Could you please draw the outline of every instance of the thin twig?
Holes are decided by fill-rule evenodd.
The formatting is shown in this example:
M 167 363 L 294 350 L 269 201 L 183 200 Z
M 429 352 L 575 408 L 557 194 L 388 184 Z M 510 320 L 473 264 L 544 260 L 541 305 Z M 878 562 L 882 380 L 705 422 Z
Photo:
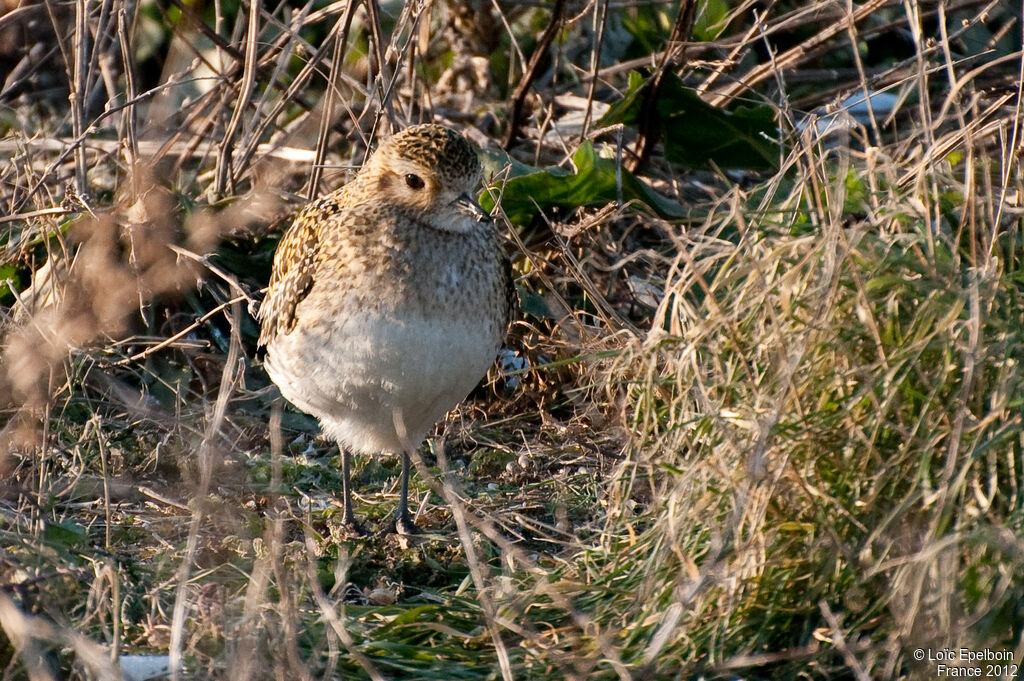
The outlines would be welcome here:
M 196 330 L 214 316 L 231 305 L 238 303 L 246 299 L 245 295 L 240 295 L 218 305 L 197 319 L 193 323 L 157 344 L 127 358 L 115 362 L 113 366 L 124 366 L 141 360 L 173 344 L 180 339 Z
M 103 69 L 104 55 L 113 33 L 110 29 L 111 12 L 114 0 L 101 0 L 100 13 L 93 32 L 96 37 L 92 44 L 92 48 L 88 61 L 88 68 L 85 82 L 87 91 L 91 90 L 97 77 L 95 72 L 97 68 Z M 108 101 L 113 100 L 115 92 L 108 87 Z M 90 108 L 89 103 L 94 98 L 90 97 L 85 102 L 86 109 Z M 115 89 L 116 85 L 111 84 Z
M 126 143 L 123 150 L 128 165 L 132 186 L 132 199 L 138 196 L 141 190 L 140 183 L 141 179 L 138 175 L 137 166 L 139 155 L 136 111 L 134 101 L 136 97 L 134 52 L 131 48 L 128 32 L 127 11 L 122 7 L 118 11 L 117 30 L 122 57 L 126 91 L 125 96 L 127 100 L 122 115 L 122 127 Z
M 318 552 L 316 545 L 312 538 L 307 535 L 307 553 L 310 558 L 308 565 L 308 584 L 312 591 L 313 598 L 317 605 L 324 620 L 342 643 L 346 650 L 363 669 L 372 681 L 385 681 L 386 679 L 373 663 L 371 658 L 366 655 L 357 647 L 356 642 L 345 626 L 343 621 L 335 611 L 337 606 L 329 601 L 320 584 L 317 574 L 317 562 L 315 558 Z
M 606 28 L 606 19 L 609 0 L 596 0 L 594 11 L 594 32 L 597 36 L 595 46 L 591 53 L 591 77 L 587 93 L 587 102 L 580 134 L 580 139 L 587 139 L 596 87 L 598 80 L 597 75 L 600 64 L 600 59 Z
M 49 138 L 26 140 L 0 140 L 0 153 L 15 151 L 25 147 L 48 152 L 59 152 L 63 154 L 58 160 L 57 165 L 64 162 L 71 153 L 71 148 L 83 141 L 67 138 L 54 137 Z M 154 155 L 162 149 L 164 155 L 192 157 L 197 156 L 206 156 L 216 151 L 215 144 L 204 142 L 197 144 L 174 143 L 170 144 L 149 140 L 141 140 L 137 142 L 140 156 Z M 258 144 L 255 150 L 262 155 L 284 161 L 306 164 L 314 161 L 313 150 L 268 144 Z M 123 145 L 119 140 L 90 139 L 87 148 L 115 154 Z M 142 101 L 151 93 L 146 93 L 135 99 L 134 103 Z M 50 172 L 54 169 L 52 165 L 47 167 Z
M 327 36 L 291 82 L 281 99 L 256 127 L 251 137 L 250 142 L 241 157 L 238 170 L 240 174 L 256 150 L 267 128 L 276 122 L 282 111 L 298 97 L 298 93 L 303 90 L 313 74 L 317 72 L 324 56 L 334 46 L 339 30 L 341 34 L 341 42 L 345 45 L 349 33 L 356 3 L 349 2 L 347 11 L 333 26 Z M 300 45 L 306 44 L 298 34 L 298 24 L 295 29 L 288 31 Z M 362 90 L 362 85 L 346 77 L 346 85 Z M 316 164 L 317 155 L 313 152 L 310 162 Z M 311 106 L 308 111 L 316 111 Z M 350 116 L 355 117 L 349 109 Z M 364 90 L 363 95 L 367 94 Z
M 829 625 L 834 645 L 838 649 L 847 665 L 858 681 L 870 681 L 870 677 L 847 643 L 838 619 L 825 600 L 819 600 L 819 609 Z
M 681 0 L 676 19 L 669 37 L 667 47 L 656 69 L 649 85 L 643 90 L 637 124 L 637 135 L 634 157 L 628 161 L 627 170 L 635 171 L 646 162 L 660 136 L 657 108 L 661 91 L 670 68 L 679 68 L 685 57 L 685 45 L 692 32 L 696 14 L 697 0 Z
M 278 51 L 279 53 L 274 65 L 274 69 L 267 82 L 259 99 L 254 106 L 255 115 L 251 125 L 246 127 L 246 135 L 241 144 L 243 152 L 237 153 L 231 180 L 232 184 L 236 183 L 242 175 L 244 170 L 252 170 L 248 167 L 252 152 L 258 144 L 266 127 L 255 124 L 262 118 L 264 124 L 269 125 L 272 121 L 260 115 L 270 103 L 272 94 L 276 92 L 282 76 L 286 71 L 287 66 L 294 54 L 294 47 L 296 43 L 296 35 L 294 31 L 285 29 L 282 34 L 287 36 L 287 41 Z M 292 24 L 301 26 L 311 7 L 313 0 L 308 0 L 295 16 Z M 268 53 L 272 51 L 275 47 L 270 47 Z
M 69 96 L 71 108 L 73 136 L 77 139 L 83 139 L 85 132 L 85 110 L 88 66 L 87 59 L 89 34 L 88 23 L 89 0 L 75 0 L 74 62 L 73 81 Z M 77 145 L 74 150 L 76 191 L 79 197 L 86 197 L 88 188 L 86 170 L 86 160 L 84 147 Z
M 197 502 L 193 510 L 185 551 L 176 574 L 176 586 L 170 633 L 169 653 L 172 681 L 179 681 L 188 596 L 186 591 L 199 543 L 199 536 L 203 518 L 205 501 L 211 485 L 216 445 L 225 418 L 228 401 L 235 389 L 239 378 L 241 366 L 238 360 L 241 352 L 241 308 L 236 304 L 232 305 L 231 324 L 231 334 L 228 353 L 224 363 L 218 395 L 199 450 L 200 479 L 196 495 Z
M 71 212 L 67 209 L 59 207 L 36 210 L 24 213 L 16 214 L 5 216 L 0 216 L 0 224 L 9 222 L 13 222 L 32 219 L 48 215 L 62 215 Z
M 512 94 L 508 128 L 502 146 L 506 151 L 510 149 L 518 138 L 524 104 L 527 95 L 538 74 L 540 66 L 561 25 L 566 0 L 555 0 L 548 26 L 540 38 L 532 54 L 528 65 L 520 82 Z
M 779 55 L 773 62 L 769 61 L 758 65 L 736 81 L 724 87 L 706 99 L 712 106 L 721 107 L 762 81 L 771 76 L 773 68 L 789 68 L 811 50 L 826 42 L 849 26 L 848 21 L 838 21 L 831 24 L 808 39 Z M 868 0 L 865 4 L 860 6 L 854 14 L 852 20 L 858 23 L 891 0 Z
M 258 50 L 257 36 L 258 38 L 260 0 L 249 0 L 249 11 L 242 82 L 239 87 L 238 99 L 234 107 L 232 116 L 227 126 L 217 159 L 214 189 L 216 194 L 222 195 L 227 188 L 234 139 L 241 125 L 255 86 L 256 65 Z
M 335 104 L 340 95 L 336 86 L 343 66 L 345 41 L 348 31 L 344 30 L 335 34 L 334 47 L 328 78 L 328 85 L 320 104 L 320 121 L 314 160 L 306 190 L 306 195 L 309 200 L 315 199 L 319 191 L 319 184 L 323 168 L 323 163 L 326 158 L 334 116 Z M 346 19 L 350 18 L 352 14 L 347 14 Z
M 395 113 L 392 101 L 399 83 L 403 61 L 409 53 L 409 48 L 414 40 L 416 27 L 422 14 L 422 7 L 407 3 L 392 34 L 392 41 L 386 54 L 395 55 L 393 68 L 389 69 L 390 74 L 386 78 L 387 84 L 379 98 L 379 105 L 376 109 L 374 122 L 371 131 L 371 137 L 376 136 L 380 131 L 381 121 L 386 119 L 388 123 L 384 132 L 390 134 L 401 121 Z M 381 70 L 377 75 L 373 89 L 377 92 L 385 81 L 385 71 Z M 405 43 L 400 48 L 396 46 L 397 37 L 405 35 Z M 412 24 L 408 32 L 406 29 L 411 17 Z M 363 113 L 371 110 L 368 106 Z

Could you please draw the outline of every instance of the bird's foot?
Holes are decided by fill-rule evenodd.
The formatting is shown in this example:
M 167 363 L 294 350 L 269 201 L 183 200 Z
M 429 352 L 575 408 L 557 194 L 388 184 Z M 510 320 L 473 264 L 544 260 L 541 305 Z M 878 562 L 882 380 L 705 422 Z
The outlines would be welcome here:
M 348 538 L 362 538 L 370 535 L 363 525 L 356 520 L 354 516 L 348 516 L 343 519 L 341 527 L 344 536 Z
M 419 535 L 423 533 L 415 524 L 411 516 L 407 513 L 398 513 L 395 518 L 394 527 L 395 534 L 409 536 Z

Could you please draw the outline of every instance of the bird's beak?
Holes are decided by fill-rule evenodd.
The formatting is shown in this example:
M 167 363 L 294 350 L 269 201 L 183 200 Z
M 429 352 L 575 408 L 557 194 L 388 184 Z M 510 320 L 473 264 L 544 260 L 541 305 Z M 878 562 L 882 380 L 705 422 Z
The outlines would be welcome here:
M 463 193 L 452 203 L 464 212 L 472 216 L 479 222 L 491 222 L 492 218 L 488 212 L 475 200 L 467 193 Z

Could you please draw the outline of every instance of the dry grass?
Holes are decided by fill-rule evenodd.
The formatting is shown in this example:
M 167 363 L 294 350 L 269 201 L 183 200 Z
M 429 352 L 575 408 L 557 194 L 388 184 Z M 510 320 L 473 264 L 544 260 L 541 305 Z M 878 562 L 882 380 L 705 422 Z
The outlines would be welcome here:
M 938 662 L 915 660 L 915 650 L 990 649 L 1024 661 L 1024 377 L 1020 17 L 998 3 L 771 6 L 696 4 L 696 11 L 633 3 L 431 3 L 239 7 L 80 1 L 25 6 L 0 17 L 0 32 L 19 49 L 0 48 L 7 78 L 0 92 L 0 302 L 4 333 L 0 369 L 0 672 L 4 679 L 116 678 L 123 654 L 169 654 L 175 678 L 588 679 L 936 678 Z M 531 362 L 516 388 L 497 370 L 424 446 L 411 501 L 432 534 L 411 546 L 392 536 L 339 539 L 337 451 L 318 438 L 316 422 L 279 401 L 256 356 L 253 311 L 287 212 L 305 197 L 341 182 L 378 135 L 426 118 L 462 127 L 496 159 L 499 138 L 517 163 L 565 166 L 584 139 L 593 139 L 623 192 L 632 170 L 687 217 L 565 189 L 581 205 L 506 227 L 523 306 L 510 343 Z M 717 106 L 771 102 L 783 134 L 776 169 L 723 172 L 721 156 L 697 170 L 680 165 L 656 104 L 673 95 L 675 79 Z M 398 462 L 384 458 L 359 461 L 354 472 L 361 514 L 382 523 L 396 497 Z M 840 133 L 821 134 L 805 114 L 856 93 L 884 91 L 897 100 Z M 649 68 L 650 84 L 628 124 L 602 125 L 606 105 L 621 100 L 631 68 Z M 1009 669 L 980 666 L 990 678 L 1014 678 Z

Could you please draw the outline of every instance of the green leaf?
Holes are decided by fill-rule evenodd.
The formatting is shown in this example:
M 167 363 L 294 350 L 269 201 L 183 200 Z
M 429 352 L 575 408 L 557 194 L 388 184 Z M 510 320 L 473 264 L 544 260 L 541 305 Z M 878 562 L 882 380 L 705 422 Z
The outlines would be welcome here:
M 695 39 L 702 41 L 716 40 L 724 31 L 728 25 L 731 12 L 728 3 L 723 0 L 706 0 L 700 4 L 693 30 Z
M 645 82 L 644 78 L 638 71 L 631 71 L 628 75 L 627 89 L 623 99 L 611 105 L 609 109 L 599 123 L 600 125 L 618 123 L 628 125 L 635 125 L 639 114 L 640 98 Z
M 532 292 L 523 287 L 517 287 L 520 300 L 522 312 L 540 319 L 555 319 L 555 315 L 552 313 L 543 296 Z
M 664 44 L 670 34 L 674 17 L 669 14 L 670 7 L 650 5 L 641 5 L 636 7 L 634 11 L 621 13 L 620 18 L 623 27 L 636 43 L 635 55 L 650 54 L 664 48 Z
M 601 205 L 620 200 L 624 202 L 638 201 L 664 218 L 679 218 L 685 215 L 684 208 L 679 203 L 659 194 L 624 169 L 619 169 L 614 161 L 599 157 L 590 142 L 584 142 L 573 156 L 574 173 L 561 168 L 540 169 L 507 159 L 506 164 L 511 165 L 511 177 L 495 187 L 486 189 L 480 197 L 480 203 L 486 210 L 493 210 L 499 194 L 504 212 L 513 224 L 528 225 L 538 210 L 548 211 L 554 209 L 567 212 L 581 206 Z M 492 156 L 484 161 L 492 169 L 503 167 L 500 157 Z
M 8 282 L 17 282 L 18 278 L 18 271 L 16 266 L 11 264 L 0 265 L 0 304 L 5 305 L 11 304 L 15 299 Z
M 689 167 L 706 167 L 713 163 L 721 168 L 768 169 L 776 167 L 780 154 L 775 111 L 768 106 L 738 107 L 732 110 L 718 109 L 706 103 L 675 75 L 667 73 L 655 104 L 656 121 L 664 144 L 665 156 L 670 162 Z M 628 90 L 623 99 L 611 107 L 598 125 L 607 126 L 617 124 L 636 125 L 643 97 L 652 81 L 635 72 L 630 72 Z
M 46 525 L 43 536 L 45 541 L 52 546 L 69 550 L 82 546 L 87 545 L 89 541 L 87 530 L 82 526 L 73 522 L 68 521 L 64 522 L 50 523 Z

